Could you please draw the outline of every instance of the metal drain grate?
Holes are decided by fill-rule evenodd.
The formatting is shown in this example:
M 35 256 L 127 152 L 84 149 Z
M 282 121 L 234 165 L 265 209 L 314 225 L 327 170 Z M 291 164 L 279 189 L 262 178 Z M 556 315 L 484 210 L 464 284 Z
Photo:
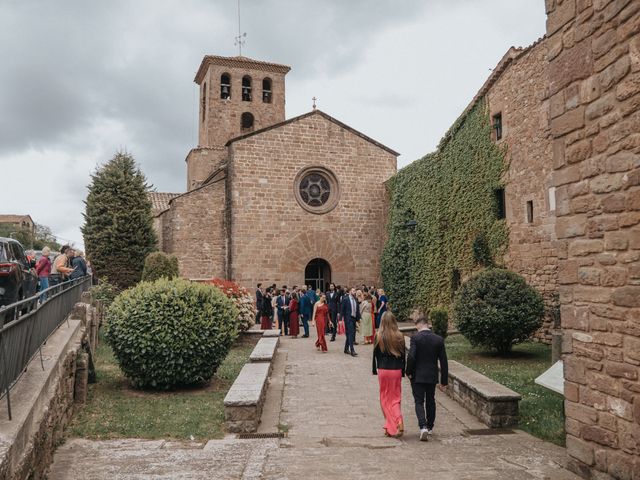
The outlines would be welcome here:
M 510 429 L 494 428 L 488 428 L 486 429 L 467 429 L 463 432 L 471 436 L 477 436 L 498 435 L 502 435 L 515 434 L 516 432 Z
M 277 432 L 273 433 L 241 433 L 237 435 L 237 439 L 261 439 L 278 438 L 282 438 L 286 437 L 286 434 L 282 432 Z

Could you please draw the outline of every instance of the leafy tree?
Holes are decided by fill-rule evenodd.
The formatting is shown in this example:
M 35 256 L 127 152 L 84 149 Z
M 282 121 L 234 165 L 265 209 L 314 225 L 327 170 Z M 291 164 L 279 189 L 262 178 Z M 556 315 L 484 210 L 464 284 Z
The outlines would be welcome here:
M 4 225 L 0 225 L 0 237 L 12 238 L 20 242 L 25 249 L 31 248 L 33 243 L 33 237 L 31 232 L 28 228 L 20 227 L 13 225 L 2 224 Z
M 119 152 L 108 162 L 99 168 L 92 176 L 87 198 L 85 202 L 86 208 L 84 215 L 85 223 L 82 229 L 87 254 L 98 277 L 105 276 L 119 288 L 128 288 L 140 280 L 146 256 L 156 249 L 156 237 L 152 223 L 152 206 L 148 196 L 151 187 L 129 153 Z
M 46 246 L 47 246 L 53 251 L 60 251 L 61 245 L 57 240 L 50 227 L 41 224 L 35 223 L 35 232 L 34 239 L 33 248 L 40 250 Z

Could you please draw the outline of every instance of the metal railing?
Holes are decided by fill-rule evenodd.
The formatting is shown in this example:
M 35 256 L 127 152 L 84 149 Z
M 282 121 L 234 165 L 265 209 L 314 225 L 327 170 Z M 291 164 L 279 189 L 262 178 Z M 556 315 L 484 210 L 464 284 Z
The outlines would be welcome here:
M 90 276 L 85 276 L 53 286 L 27 299 L 0 308 L 0 398 L 6 394 L 9 419 L 11 421 L 11 411 L 10 390 L 18 380 L 36 354 L 40 353 L 41 366 L 44 370 L 41 347 L 46 341 L 65 320 L 81 297 L 82 293 L 90 288 L 92 280 Z

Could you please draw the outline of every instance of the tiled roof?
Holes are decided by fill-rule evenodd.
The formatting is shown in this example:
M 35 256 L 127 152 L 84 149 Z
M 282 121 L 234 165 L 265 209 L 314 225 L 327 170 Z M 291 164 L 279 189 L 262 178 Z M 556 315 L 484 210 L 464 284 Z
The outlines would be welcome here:
M 0 223 L 20 223 L 23 221 L 27 220 L 33 223 L 33 221 L 29 215 L 4 214 L 0 214 Z
M 203 59 L 194 79 L 195 83 L 200 84 L 204 76 L 209 65 L 212 64 L 229 67 L 246 68 L 268 72 L 273 72 L 285 74 L 289 72 L 291 67 L 285 65 L 262 61 L 243 56 L 228 57 L 213 55 L 206 55 Z
M 356 135 L 395 156 L 399 156 L 399 153 L 373 139 L 325 113 L 317 109 L 301 115 L 266 127 L 231 139 L 226 144 L 227 146 L 237 141 L 272 130 L 316 114 L 321 116 L 344 129 Z
M 176 193 L 157 192 L 149 192 L 148 194 L 150 199 L 152 203 L 152 214 L 155 216 L 169 208 L 169 201 L 181 194 Z

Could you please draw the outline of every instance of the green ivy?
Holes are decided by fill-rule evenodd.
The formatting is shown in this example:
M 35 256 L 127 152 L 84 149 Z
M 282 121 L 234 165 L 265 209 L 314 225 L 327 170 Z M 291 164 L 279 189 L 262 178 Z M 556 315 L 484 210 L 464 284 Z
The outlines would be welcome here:
M 429 154 L 401 170 L 387 183 L 390 199 L 388 234 L 381 262 L 383 280 L 392 308 L 402 318 L 406 318 L 414 306 L 425 310 L 438 305 L 450 305 L 454 293 L 452 285 L 455 269 L 464 277 L 479 267 L 473 253 L 473 246 L 479 237 L 486 246 L 490 257 L 499 258 L 505 251 L 508 240 L 508 230 L 504 220 L 498 220 L 496 190 L 503 187 L 502 178 L 506 168 L 505 151 L 492 141 L 489 117 L 484 98 L 455 122 L 440 142 L 437 151 Z M 404 225 L 409 219 L 418 221 L 414 231 L 409 231 Z

